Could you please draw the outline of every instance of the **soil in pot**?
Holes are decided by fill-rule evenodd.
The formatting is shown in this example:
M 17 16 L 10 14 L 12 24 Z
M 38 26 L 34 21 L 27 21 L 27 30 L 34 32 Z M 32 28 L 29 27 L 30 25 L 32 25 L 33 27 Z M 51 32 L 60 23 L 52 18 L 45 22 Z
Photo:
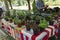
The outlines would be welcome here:
M 13 21 L 14 20 L 10 19 L 9 22 L 12 23 Z
M 44 28 L 47 28 L 47 22 L 46 21 L 44 22 L 45 21 L 41 22 L 38 26 L 40 32 L 42 32 L 46 29 Z

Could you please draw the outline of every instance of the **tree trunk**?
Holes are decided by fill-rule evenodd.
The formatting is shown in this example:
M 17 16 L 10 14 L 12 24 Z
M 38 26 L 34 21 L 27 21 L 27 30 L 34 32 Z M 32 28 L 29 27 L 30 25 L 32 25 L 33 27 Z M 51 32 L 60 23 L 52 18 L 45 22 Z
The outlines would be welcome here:
M 30 0 L 27 0 L 29 11 L 31 9 L 30 4 Z
M 11 8 L 12 9 L 13 9 L 11 4 L 11 0 L 8 0 L 9 4 Z

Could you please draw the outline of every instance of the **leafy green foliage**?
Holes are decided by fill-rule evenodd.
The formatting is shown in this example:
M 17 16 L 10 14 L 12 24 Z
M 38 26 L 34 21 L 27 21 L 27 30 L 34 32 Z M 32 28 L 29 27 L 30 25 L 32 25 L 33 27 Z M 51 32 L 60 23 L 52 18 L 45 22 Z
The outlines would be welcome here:
M 10 11 L 6 11 L 6 14 L 5 15 L 9 17 L 10 17 Z
M 6 16 L 4 16 L 4 19 L 7 21 L 10 19 Z
M 47 26 L 47 22 L 44 18 L 43 20 L 41 20 L 39 25 L 38 26 L 42 28 L 46 28 Z
M 18 18 L 14 18 L 14 20 L 13 18 L 14 24 L 18 24 L 19 23 L 19 19 Z
M 18 18 L 23 19 L 25 16 L 24 12 L 20 11 L 21 12 L 17 12 Z
M 42 23 L 38 25 L 38 26 L 42 28 L 46 28 L 48 26 L 46 24 Z
M 45 18 L 48 22 L 49 21 L 53 20 L 53 17 L 51 16 L 45 16 Z
M 13 10 L 13 16 L 16 17 L 16 10 Z
M 35 13 L 37 13 L 36 4 L 35 5 L 35 0 L 34 1 L 32 5 L 33 9 L 34 14 Z

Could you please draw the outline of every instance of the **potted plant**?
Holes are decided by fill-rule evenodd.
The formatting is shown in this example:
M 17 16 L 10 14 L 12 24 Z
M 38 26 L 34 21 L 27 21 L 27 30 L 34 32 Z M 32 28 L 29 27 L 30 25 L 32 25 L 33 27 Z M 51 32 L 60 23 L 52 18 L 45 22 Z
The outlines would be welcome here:
M 43 32 L 47 26 L 47 21 L 46 20 L 42 20 L 44 21 L 40 21 L 42 22 L 38 25 L 40 33 L 41 32 Z
M 26 30 L 29 31 L 31 30 L 30 24 L 28 23 L 26 23 Z
M 31 26 L 30 24 L 31 28 L 35 25 L 36 25 L 36 24 L 35 20 L 31 20 L 30 22 Z
M 29 31 L 31 30 L 30 24 L 31 25 L 30 23 L 31 19 L 29 15 L 26 15 L 25 20 L 26 30 Z
M 10 18 L 9 21 L 11 24 L 13 22 L 12 18 Z
M 10 14 L 9 21 L 11 23 L 13 23 L 13 19 L 15 18 L 15 14 L 11 15 Z
M 21 25 L 25 25 L 25 19 L 22 19 L 21 21 Z
M 34 35 L 36 35 L 37 37 L 38 33 L 38 26 L 36 25 L 32 27 Z
M 49 19 L 49 25 L 53 25 L 54 24 L 53 17 L 50 16 Z
M 44 31 L 47 26 L 46 24 L 39 24 L 38 28 L 39 26 L 39 31 L 42 32 Z
M 10 21 L 9 20 L 8 16 L 4 16 L 4 18 L 6 21 Z
M 40 22 L 40 16 L 37 15 L 35 18 L 35 19 L 37 26 Z
M 25 25 L 25 16 L 24 12 L 18 12 L 17 15 L 18 15 L 18 19 L 21 21 L 21 25 Z
M 15 25 L 18 25 L 16 26 L 21 27 L 21 24 L 18 18 L 14 18 L 13 20 Z

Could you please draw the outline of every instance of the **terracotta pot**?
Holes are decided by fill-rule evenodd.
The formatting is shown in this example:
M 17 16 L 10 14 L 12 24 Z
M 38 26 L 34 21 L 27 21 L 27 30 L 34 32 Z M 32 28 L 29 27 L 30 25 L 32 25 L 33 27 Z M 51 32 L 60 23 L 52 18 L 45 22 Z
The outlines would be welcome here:
M 21 25 L 25 25 L 25 22 L 22 22 Z
M 11 18 L 9 21 L 11 24 L 13 22 Z
M 1 24 L 4 25 L 4 23 Z
M 21 23 L 20 23 L 16 26 L 21 27 Z

